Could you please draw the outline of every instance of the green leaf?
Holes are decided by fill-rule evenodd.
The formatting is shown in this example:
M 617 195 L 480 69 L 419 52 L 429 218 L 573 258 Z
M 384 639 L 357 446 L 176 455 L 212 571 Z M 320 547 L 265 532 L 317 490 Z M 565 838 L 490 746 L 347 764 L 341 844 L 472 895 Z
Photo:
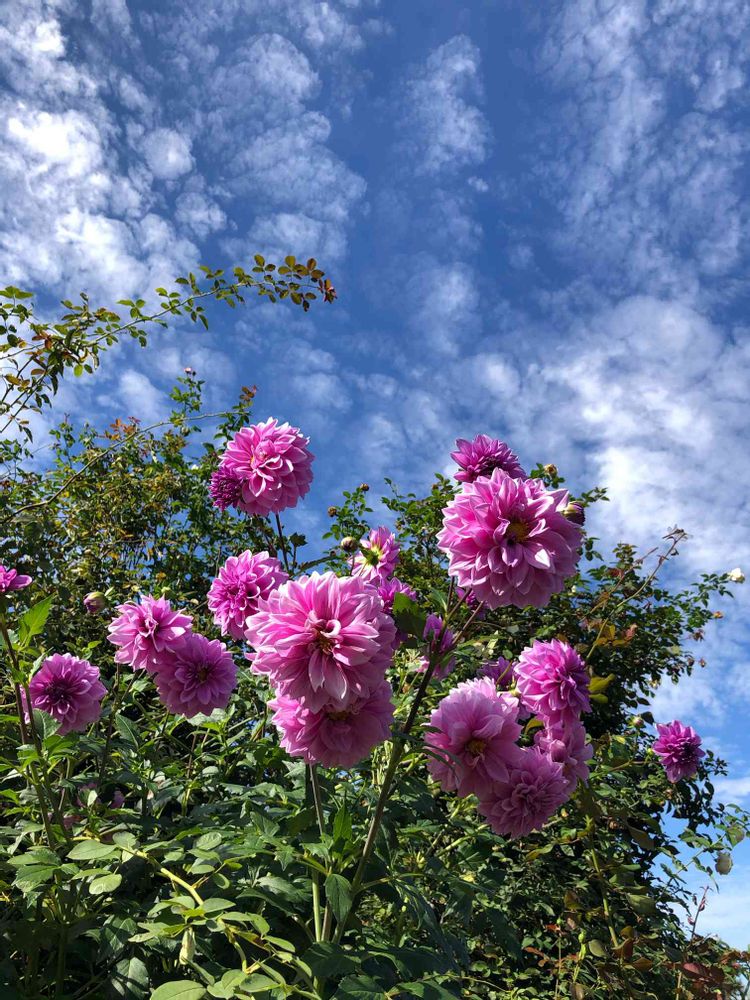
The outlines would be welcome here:
M 118 888 L 122 880 L 121 874 L 112 873 L 94 879 L 89 886 L 89 891 L 91 895 L 99 895 L 111 893 Z
M 48 618 L 52 605 L 53 597 L 49 596 L 31 607 L 21 618 L 19 624 L 19 634 L 21 646 L 25 646 L 30 638 L 42 633 Z
M 347 974 L 355 971 L 359 964 L 360 959 L 339 945 L 329 942 L 318 942 L 309 948 L 301 958 L 310 968 L 315 976 L 335 977 Z
M 641 895 L 633 893 L 627 893 L 627 899 L 629 904 L 633 911 L 641 915 L 650 915 L 656 912 L 656 905 L 653 899 L 646 895 Z
M 417 603 L 404 594 L 398 592 L 394 598 L 392 614 L 397 625 L 400 630 L 418 639 L 423 639 L 427 619 L 425 614 L 419 607 Z
M 351 905 L 352 898 L 350 882 L 343 876 L 336 874 L 330 874 L 325 881 L 325 885 L 326 897 L 338 922 L 343 921 L 348 913 Z
M 178 981 L 172 981 L 164 984 L 152 992 L 150 1000 L 199 1000 L 206 995 L 206 989 L 203 985 L 195 983 L 194 981 L 180 980 Z
M 111 997 L 120 998 L 127 1000 L 141 1000 L 145 997 L 148 986 L 148 971 L 142 960 L 136 957 L 127 957 L 118 962 L 107 980 L 107 995 Z
M 606 956 L 606 949 L 603 943 L 597 939 L 592 939 L 587 942 L 588 951 L 597 958 L 602 958 Z
M 75 844 L 68 854 L 68 859 L 79 861 L 98 860 L 112 856 L 117 853 L 117 847 L 113 845 L 105 844 L 95 840 L 85 840 Z
M 222 835 L 217 831 L 212 831 L 199 837 L 195 843 L 195 847 L 201 850 L 209 851 L 212 850 L 222 842 Z

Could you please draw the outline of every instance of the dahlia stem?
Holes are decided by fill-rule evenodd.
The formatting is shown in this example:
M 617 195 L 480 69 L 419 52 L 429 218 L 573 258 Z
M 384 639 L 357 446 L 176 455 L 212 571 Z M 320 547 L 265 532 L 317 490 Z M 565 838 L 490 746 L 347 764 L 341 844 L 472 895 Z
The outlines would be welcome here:
M 325 818 L 323 809 L 321 788 L 316 764 L 310 764 L 309 767 L 310 780 L 317 822 L 322 837 L 325 833 Z
M 278 513 L 275 513 L 275 518 L 284 565 L 287 572 L 291 575 L 292 571 L 290 567 L 289 559 L 286 542 L 280 517 Z

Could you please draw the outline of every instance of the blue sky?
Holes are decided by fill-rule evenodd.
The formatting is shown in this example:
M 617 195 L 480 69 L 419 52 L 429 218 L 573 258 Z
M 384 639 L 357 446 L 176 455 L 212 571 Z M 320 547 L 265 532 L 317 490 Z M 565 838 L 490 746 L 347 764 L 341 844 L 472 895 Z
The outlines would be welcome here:
M 527 465 L 554 460 L 575 491 L 606 484 L 613 498 L 592 528 L 607 544 L 623 538 L 650 549 L 674 523 L 691 533 L 682 558 L 684 575 L 750 567 L 748 429 L 750 351 L 747 324 L 750 7 L 744 0 L 569 0 L 563 3 L 336 0 L 218 0 L 148 3 L 143 0 L 6 0 L 1 17 L 0 277 L 53 299 L 85 289 L 102 304 L 142 293 L 197 265 L 247 263 L 253 253 L 316 255 L 332 276 L 341 299 L 301 317 L 287 309 L 254 306 L 236 315 L 217 313 L 208 336 L 177 326 L 146 353 L 127 344 L 111 353 L 95 376 L 64 387 L 56 410 L 99 419 L 133 413 L 151 421 L 165 413 L 170 382 L 189 364 L 207 381 L 208 408 L 230 405 L 242 383 L 259 385 L 257 414 L 286 417 L 310 433 L 317 458 L 315 494 L 294 519 L 301 529 L 316 532 L 339 487 L 390 475 L 403 487 L 423 489 L 435 469 L 448 470 L 452 440 L 482 431 L 508 439 Z M 742 589 L 701 650 L 710 666 L 679 687 L 655 693 L 656 712 L 693 724 L 732 765 L 721 794 L 750 806 L 750 684 L 748 598 Z M 750 940 L 750 849 L 739 849 L 734 870 L 701 922 L 744 947 Z

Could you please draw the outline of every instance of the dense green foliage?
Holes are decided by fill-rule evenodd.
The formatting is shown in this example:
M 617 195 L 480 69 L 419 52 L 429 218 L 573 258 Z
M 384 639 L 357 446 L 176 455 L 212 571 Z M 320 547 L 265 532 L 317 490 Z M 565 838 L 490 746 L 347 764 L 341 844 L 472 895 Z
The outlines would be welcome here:
M 689 859 L 712 879 L 716 857 L 743 837 L 746 819 L 715 802 L 711 780 L 725 768 L 709 754 L 697 780 L 670 785 L 650 748 L 646 702 L 656 684 L 685 676 L 695 665 L 685 645 L 710 623 L 714 598 L 727 592 L 727 578 L 711 575 L 677 592 L 660 583 L 666 562 L 678 556 L 679 531 L 645 559 L 624 544 L 608 559 L 587 539 L 579 574 L 543 610 L 502 609 L 472 621 L 462 605 L 453 610 L 453 628 L 465 628 L 453 676 L 428 686 L 416 728 L 401 737 L 404 748 L 371 861 L 356 881 L 366 830 L 396 743 L 384 745 L 352 772 L 311 771 L 286 756 L 267 720 L 268 686 L 245 666 L 228 711 L 188 721 L 165 712 L 147 676 L 116 666 L 105 633 L 110 614 L 87 614 L 82 599 L 88 591 L 104 591 L 111 608 L 138 593 L 163 594 L 192 614 L 201 633 L 218 636 L 206 606 L 206 592 L 221 562 L 247 548 L 285 550 L 299 571 L 319 565 L 345 571 L 341 539 L 361 536 L 372 517 L 368 486 L 347 486 L 324 541 L 283 536 L 266 520 L 218 513 L 206 489 L 224 441 L 250 418 L 254 390 L 246 390 L 236 407 L 207 424 L 201 417 L 201 382 L 189 374 L 174 388 L 172 419 L 156 429 L 119 421 L 104 430 L 65 421 L 53 434 L 53 459 L 44 467 L 29 461 L 25 446 L 6 440 L 0 562 L 13 565 L 21 552 L 36 584 L 0 606 L 5 631 L 0 753 L 2 824 L 0 831 L 0 981 L 3 997 L 132 998 L 268 997 L 451 998 L 738 997 L 745 957 L 685 929 L 683 874 Z M 428 778 L 419 728 L 438 699 L 492 656 L 515 657 L 532 639 L 558 636 L 576 646 L 590 665 L 595 706 L 586 723 L 596 749 L 591 779 L 540 833 L 513 843 L 491 834 L 470 800 L 445 795 Z M 101 668 L 108 691 L 101 720 L 86 733 L 61 737 L 39 712 L 22 745 L 12 682 L 23 683 L 42 655 L 53 650 L 87 656 Z M 399 575 L 422 595 L 418 610 L 400 601 L 400 625 L 417 637 L 427 611 L 445 612 L 453 596 L 435 537 L 455 485 L 440 476 L 426 497 L 404 496 L 392 482 L 385 497 L 402 547 Z M 418 686 L 414 668 L 420 652 L 415 639 L 398 652 L 392 678 L 402 727 Z M 556 469 L 534 470 L 552 486 L 561 482 Z M 315 781 L 322 791 L 323 815 L 315 813 Z M 588 505 L 605 500 L 596 489 L 580 499 Z

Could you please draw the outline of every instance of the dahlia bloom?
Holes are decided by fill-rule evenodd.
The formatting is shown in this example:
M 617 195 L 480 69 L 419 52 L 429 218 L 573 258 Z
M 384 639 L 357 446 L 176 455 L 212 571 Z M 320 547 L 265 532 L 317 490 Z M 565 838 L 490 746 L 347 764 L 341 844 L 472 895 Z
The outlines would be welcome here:
M 546 642 L 536 641 L 521 653 L 514 670 L 517 689 L 523 704 L 551 727 L 572 725 L 579 720 L 580 714 L 591 710 L 589 694 L 589 677 L 584 661 L 571 646 L 558 640 Z
M 301 701 L 308 710 L 317 712 L 326 707 L 342 710 L 380 685 L 391 662 L 396 629 L 392 618 L 384 613 L 382 601 L 375 588 L 360 577 L 338 577 L 331 571 L 321 574 L 317 573 L 284 583 L 259 603 L 259 611 L 248 619 L 245 635 L 256 651 L 248 656 L 255 672 L 268 674 L 279 695 Z
M 229 507 L 238 507 L 242 497 L 242 481 L 237 473 L 221 465 L 211 475 L 208 489 L 214 505 L 223 512 Z
M 549 490 L 538 480 L 513 479 L 497 468 L 491 476 L 464 484 L 461 492 L 445 507 L 443 525 L 438 535 L 438 546 L 449 556 L 449 571 L 460 587 L 472 589 L 475 597 L 492 609 L 506 605 L 543 607 L 553 594 L 562 590 L 566 579 L 574 572 L 579 556 L 581 529 L 564 516 L 569 497 L 565 490 Z
M 538 747 L 520 748 L 513 764 L 509 767 L 507 780 L 493 783 L 480 798 L 479 810 L 495 833 L 513 838 L 519 838 L 541 828 L 567 798 L 568 784 L 564 776 L 562 765 L 554 761 Z
M 508 780 L 509 769 L 519 751 L 516 742 L 522 732 L 517 720 L 517 701 L 509 695 L 500 693 L 488 677 L 460 683 L 442 700 L 431 714 L 429 725 L 434 730 L 425 734 L 425 744 L 435 752 L 428 760 L 428 769 L 445 791 L 457 791 L 461 797 L 474 793 L 482 797 L 493 781 Z
M 183 715 L 189 718 L 200 713 L 208 715 L 215 709 L 226 707 L 236 683 L 237 668 L 225 645 L 217 640 L 210 640 L 201 635 L 190 632 L 185 635 L 162 660 L 159 670 L 155 674 L 154 679 L 161 700 L 170 712 Z
M 658 739 L 653 743 L 652 749 L 660 758 L 669 781 L 674 783 L 684 778 L 692 777 L 696 772 L 700 761 L 706 754 L 701 748 L 701 739 L 693 729 L 676 720 L 667 724 L 657 724 Z
M 456 647 L 455 636 L 452 630 L 445 628 L 438 648 L 437 640 L 443 627 L 443 621 L 441 617 L 431 613 L 427 618 L 423 634 L 424 639 L 428 645 L 427 654 L 420 661 L 417 672 L 424 672 L 428 669 L 431 658 L 437 651 L 440 655 L 432 676 L 437 680 L 442 680 L 452 672 L 455 666 L 455 657 L 447 655 Z
M 208 591 L 208 606 L 214 615 L 214 620 L 224 634 L 239 640 L 244 639 L 244 629 L 247 618 L 258 610 L 259 601 L 266 598 L 277 587 L 288 579 L 278 560 L 264 551 L 256 554 L 246 551 L 237 556 L 228 557 Z
M 358 552 L 351 561 L 352 575 L 362 577 L 377 586 L 383 581 L 391 577 L 397 564 L 400 547 L 394 535 L 386 527 L 382 526 L 369 532 L 368 538 L 359 542 L 364 551 Z
M 388 739 L 394 712 L 391 687 L 386 680 L 382 682 L 365 696 L 355 698 L 346 708 L 324 707 L 317 711 L 309 710 L 302 702 L 281 695 L 268 703 L 273 712 L 272 720 L 281 734 L 281 744 L 292 756 L 301 757 L 307 762 L 349 768 L 365 759 L 374 747 Z
M 478 671 L 478 676 L 484 678 L 490 678 L 498 689 L 507 690 L 511 687 L 514 681 L 514 669 L 511 662 L 502 657 L 498 657 L 497 659 L 484 663 Z
M 286 423 L 280 424 L 272 417 L 264 422 L 241 429 L 227 446 L 220 464 L 227 484 L 232 476 L 240 481 L 240 497 L 233 504 L 250 515 L 266 516 L 296 506 L 298 500 L 309 491 L 312 480 L 311 464 L 314 457 L 307 447 L 309 440 L 296 428 Z
M 25 575 L 19 574 L 17 570 L 0 565 L 0 594 L 4 594 L 13 591 L 18 591 L 30 585 L 32 581 L 32 577 Z
M 473 482 L 480 477 L 489 477 L 495 469 L 500 469 L 513 478 L 525 478 L 526 474 L 519 462 L 518 458 L 505 443 L 480 433 L 471 441 L 460 439 L 456 440 L 457 450 L 450 453 L 451 457 L 460 468 L 454 478 L 460 482 Z
M 86 661 L 67 654 L 54 654 L 44 660 L 40 668 L 30 681 L 29 688 L 32 708 L 43 711 L 59 723 L 58 735 L 64 735 L 72 731 L 83 731 L 101 715 L 101 701 L 107 690 L 101 682 L 99 668 Z
M 144 596 L 139 603 L 128 603 L 120 605 L 117 609 L 121 614 L 108 625 L 108 640 L 118 648 L 114 658 L 116 662 L 130 664 L 136 669 L 144 668 L 153 673 L 159 669 L 164 658 L 191 629 L 192 617 L 173 609 L 167 599 Z
M 388 580 L 380 581 L 378 587 L 378 593 L 382 600 L 385 613 L 389 615 L 393 615 L 393 608 L 395 596 L 399 592 L 414 601 L 418 601 L 418 594 L 413 588 L 396 578 L 395 576 Z M 408 639 L 408 634 L 397 628 L 396 627 L 395 648 Z
M 587 785 L 589 774 L 588 762 L 593 756 L 593 747 L 586 740 L 586 731 L 580 721 L 561 727 L 543 730 L 535 736 L 535 744 L 554 761 L 562 765 L 563 773 L 567 783 L 567 791 L 570 796 L 580 781 Z

